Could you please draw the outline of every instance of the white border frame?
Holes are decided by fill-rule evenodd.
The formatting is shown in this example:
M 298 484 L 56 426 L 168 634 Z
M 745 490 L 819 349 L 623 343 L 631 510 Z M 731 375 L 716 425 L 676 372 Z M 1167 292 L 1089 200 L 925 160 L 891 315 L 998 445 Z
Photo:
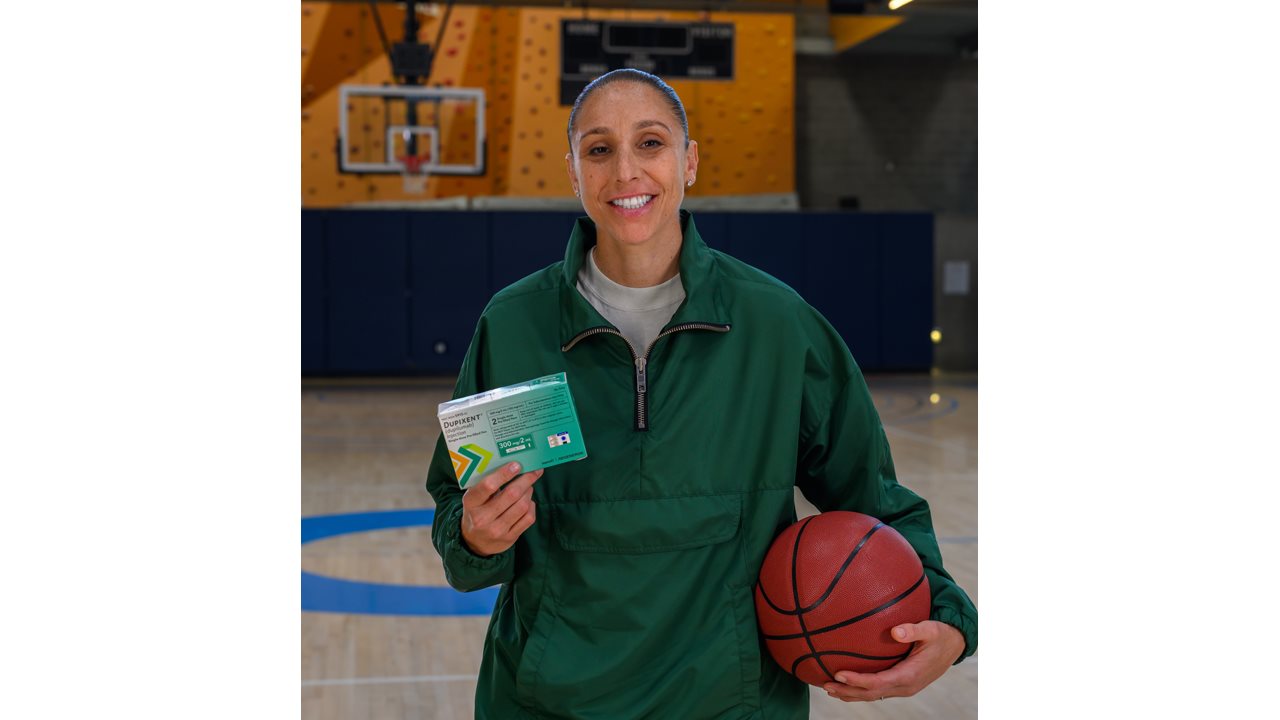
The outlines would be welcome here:
M 358 96 L 365 97 L 439 99 L 472 99 L 476 104 L 475 164 L 441 164 L 434 161 L 429 172 L 439 175 L 485 175 L 485 90 L 477 88 L 432 88 L 413 86 L 394 86 L 342 85 L 339 91 L 339 167 L 343 173 L 365 173 L 398 174 L 403 173 L 403 165 L 392 158 L 390 162 L 355 162 L 348 159 L 348 106 L 350 98 Z M 438 130 L 433 135 L 433 161 L 438 158 Z M 417 132 L 433 129 L 426 126 L 390 126 L 405 129 L 411 129 Z M 391 145 L 386 150 L 391 153 Z

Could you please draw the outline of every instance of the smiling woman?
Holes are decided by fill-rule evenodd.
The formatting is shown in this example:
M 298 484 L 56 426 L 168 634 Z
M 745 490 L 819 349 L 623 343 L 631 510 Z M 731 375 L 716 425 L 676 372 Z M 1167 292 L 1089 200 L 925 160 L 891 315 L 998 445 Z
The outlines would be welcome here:
M 566 373 L 589 457 L 527 474 L 513 461 L 460 489 L 444 441 L 438 442 L 426 483 L 437 505 L 431 534 L 451 586 L 466 592 L 501 584 L 486 639 L 475 702 L 475 718 L 541 717 L 808 718 L 808 688 L 761 653 L 752 587 L 773 537 L 796 520 L 795 487 L 820 511 L 847 510 L 872 516 L 900 532 L 919 556 L 930 588 L 930 620 L 896 626 L 894 637 L 907 659 L 880 674 L 827 675 L 829 693 L 845 701 L 912 695 L 977 649 L 977 617 L 973 604 L 944 568 L 926 501 L 898 483 L 886 436 L 860 371 L 836 330 L 789 286 L 705 243 L 681 202 L 698 169 L 697 143 L 689 138 L 683 106 L 665 81 L 637 70 L 618 70 L 595 79 L 577 99 L 568 126 L 567 175 L 586 212 L 571 232 L 564 259 L 497 292 L 481 316 L 454 389 L 455 398 L 551 374 Z
M 698 164 L 698 145 L 689 139 L 685 112 L 673 90 L 657 77 L 634 70 L 619 70 L 597 79 L 585 88 L 571 112 L 568 130 L 570 149 L 565 158 L 571 185 L 597 229 L 598 237 L 594 260 L 604 275 L 628 287 L 653 287 L 678 275 L 677 259 L 682 237 L 679 216 L 685 188 L 695 183 Z

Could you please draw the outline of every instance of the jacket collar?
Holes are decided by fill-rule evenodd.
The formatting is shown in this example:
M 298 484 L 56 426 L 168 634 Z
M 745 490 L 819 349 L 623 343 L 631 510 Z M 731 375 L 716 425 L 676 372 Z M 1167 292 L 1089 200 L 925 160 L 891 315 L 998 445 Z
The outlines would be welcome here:
M 722 297 L 715 257 L 700 236 L 690 213 L 681 209 L 680 214 L 683 236 L 679 260 L 681 280 L 687 297 L 667 325 L 691 322 L 732 324 Z M 560 333 L 562 346 L 584 330 L 594 327 L 612 327 L 576 289 L 577 277 L 589 251 L 597 242 L 595 225 L 588 217 L 577 218 L 570 236 L 562 268 L 561 287 L 561 322 Z

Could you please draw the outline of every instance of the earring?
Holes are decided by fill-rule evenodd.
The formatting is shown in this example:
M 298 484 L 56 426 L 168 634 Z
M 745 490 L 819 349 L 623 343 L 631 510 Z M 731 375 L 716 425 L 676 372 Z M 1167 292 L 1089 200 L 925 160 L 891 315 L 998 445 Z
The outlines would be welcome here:
M 692 187 L 694 184 L 695 180 L 694 179 L 690 179 L 686 182 L 688 187 Z

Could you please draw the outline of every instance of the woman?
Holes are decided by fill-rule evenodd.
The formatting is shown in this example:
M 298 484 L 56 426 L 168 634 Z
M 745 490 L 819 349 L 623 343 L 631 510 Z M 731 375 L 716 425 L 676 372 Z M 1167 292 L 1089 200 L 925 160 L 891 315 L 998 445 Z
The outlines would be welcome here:
M 901 532 L 922 556 L 933 597 L 932 619 L 893 632 L 913 654 L 890 670 L 875 674 L 839 673 L 826 690 L 844 701 L 912 695 L 976 649 L 976 610 L 943 568 L 925 502 L 896 482 L 888 445 L 861 374 L 836 331 L 792 290 L 760 271 L 705 246 L 690 215 L 680 210 L 684 189 L 696 182 L 698 156 L 680 100 L 666 83 L 641 71 L 619 69 L 584 88 L 569 118 L 568 176 L 588 215 L 571 232 L 565 259 L 498 292 L 483 312 L 455 388 L 455 397 L 562 371 L 570 381 L 589 458 L 524 475 L 512 462 L 462 492 L 441 440 L 426 483 L 438 506 L 432 535 L 451 585 L 463 592 L 502 583 L 487 635 L 476 698 L 476 717 L 711 718 L 806 718 L 808 689 L 761 652 L 751 587 L 772 538 L 795 520 L 794 485 L 821 510 L 850 509 L 880 518 Z

